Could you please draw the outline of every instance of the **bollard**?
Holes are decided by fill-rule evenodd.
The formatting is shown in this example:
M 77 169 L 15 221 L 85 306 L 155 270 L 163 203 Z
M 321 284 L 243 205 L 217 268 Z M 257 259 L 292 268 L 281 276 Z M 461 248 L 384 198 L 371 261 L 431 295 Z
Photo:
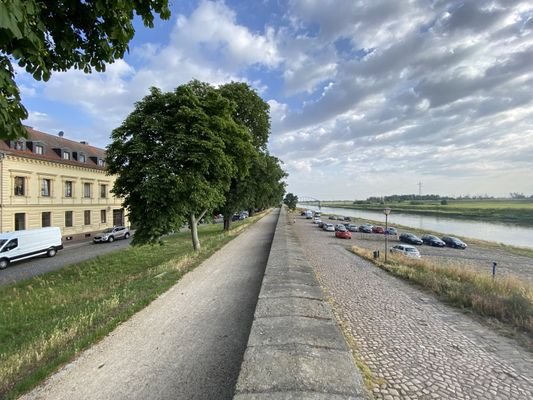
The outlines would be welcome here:
M 493 262 L 492 269 L 492 276 L 493 280 L 495 278 L 496 270 L 497 263 L 495 262 Z
M 375 250 L 374 252 L 373 250 L 373 257 L 374 259 L 378 259 L 379 257 L 379 250 Z

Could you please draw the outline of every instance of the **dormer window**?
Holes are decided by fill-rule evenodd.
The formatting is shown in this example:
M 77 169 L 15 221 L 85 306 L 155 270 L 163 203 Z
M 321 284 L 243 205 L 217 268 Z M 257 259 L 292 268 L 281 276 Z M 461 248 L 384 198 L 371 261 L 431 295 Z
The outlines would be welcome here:
M 35 154 L 40 154 L 40 155 L 44 154 L 44 149 L 43 145 L 39 144 L 34 144 L 33 149 L 33 150 Z
M 86 162 L 86 158 L 85 154 L 81 153 L 78 153 L 78 160 L 80 163 L 84 163 Z
M 98 158 L 98 166 L 104 167 L 105 165 L 105 160 L 100 158 Z
M 71 153 L 68 151 L 63 151 L 63 159 L 66 160 L 70 160 L 71 158 Z
M 21 140 L 17 140 L 16 142 L 15 140 L 14 146 L 15 150 L 25 150 L 25 142 Z

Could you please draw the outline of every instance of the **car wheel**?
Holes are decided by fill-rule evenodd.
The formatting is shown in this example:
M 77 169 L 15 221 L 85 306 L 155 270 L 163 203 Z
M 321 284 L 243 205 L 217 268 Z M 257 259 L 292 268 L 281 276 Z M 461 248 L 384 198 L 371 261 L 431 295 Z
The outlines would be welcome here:
M 1 259 L 0 260 L 0 269 L 4 269 L 8 267 L 9 263 L 9 260 L 5 258 Z
M 108 242 L 110 243 L 114 242 L 114 238 L 115 237 L 111 236 L 108 238 Z
M 125 239 L 129 239 L 130 235 L 130 233 L 126 233 L 124 236 Z
M 49 257 L 53 257 L 57 254 L 57 250 L 54 248 L 50 248 L 47 252 L 47 256 Z

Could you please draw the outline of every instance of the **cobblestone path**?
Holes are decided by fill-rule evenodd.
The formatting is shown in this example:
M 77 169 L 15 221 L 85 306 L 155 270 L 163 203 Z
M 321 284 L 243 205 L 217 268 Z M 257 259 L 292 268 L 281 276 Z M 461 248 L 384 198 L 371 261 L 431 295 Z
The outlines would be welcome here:
M 498 399 L 533 399 L 533 356 L 509 339 L 501 336 L 455 309 L 441 303 L 428 294 L 390 275 L 364 260 L 347 251 L 346 247 L 355 242 L 335 238 L 331 232 L 324 232 L 303 218 L 297 217 L 293 228 L 321 284 L 333 302 L 335 310 L 356 347 L 356 351 L 381 385 L 373 390 L 373 398 L 386 400 L 433 399 L 477 399 L 481 400 Z

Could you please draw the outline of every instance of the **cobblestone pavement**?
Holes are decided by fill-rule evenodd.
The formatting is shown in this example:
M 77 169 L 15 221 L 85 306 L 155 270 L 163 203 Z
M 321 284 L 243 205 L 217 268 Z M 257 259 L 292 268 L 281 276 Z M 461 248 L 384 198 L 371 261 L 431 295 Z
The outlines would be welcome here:
M 477 399 L 481 400 L 512 399 L 533 399 L 533 356 L 510 339 L 501 336 L 459 311 L 441 303 L 430 295 L 392 276 L 346 250 L 351 241 L 335 238 L 331 232 L 324 232 L 302 218 L 296 216 L 293 228 L 321 284 L 333 303 L 336 313 L 343 323 L 345 332 L 356 347 L 355 351 L 371 371 L 379 386 L 373 389 L 374 398 L 387 400 L 432 399 Z

